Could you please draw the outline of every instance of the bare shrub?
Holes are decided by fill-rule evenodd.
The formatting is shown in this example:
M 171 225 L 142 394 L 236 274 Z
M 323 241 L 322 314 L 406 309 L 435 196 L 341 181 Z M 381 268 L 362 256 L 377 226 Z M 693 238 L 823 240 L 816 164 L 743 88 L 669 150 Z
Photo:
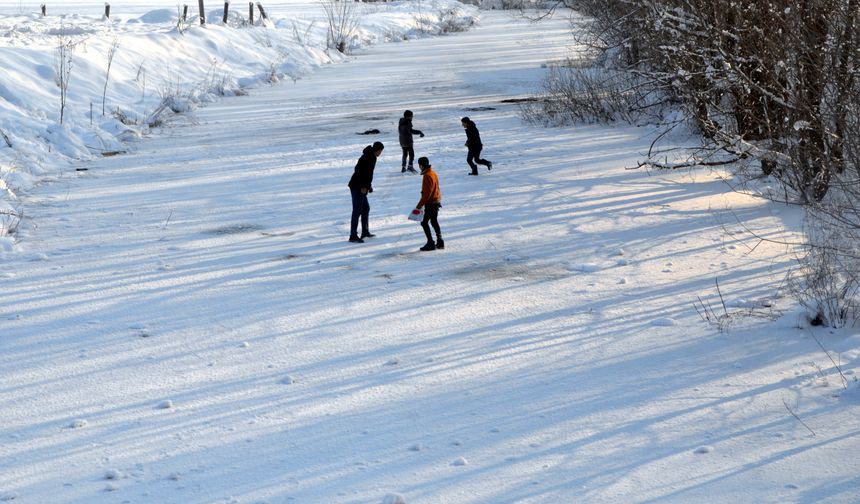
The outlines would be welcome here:
M 334 49 L 342 53 L 348 52 L 349 48 L 349 44 L 357 29 L 361 17 L 357 7 L 359 4 L 354 2 L 331 0 L 321 0 L 320 4 L 324 12 L 327 25 L 327 47 Z
M 18 229 L 23 217 L 22 214 L 14 210 L 8 209 L 0 209 L 0 236 L 11 236 L 17 233 Z
M 291 21 L 291 27 L 294 41 L 301 46 L 305 46 L 309 44 L 310 37 L 316 23 L 315 19 L 309 23 L 303 30 L 299 28 L 295 21 Z
M 105 106 L 107 89 L 110 76 L 110 72 L 113 61 L 119 46 L 119 42 L 117 37 L 115 36 L 112 40 L 108 50 L 107 57 L 107 62 L 105 80 L 103 91 L 102 104 L 102 115 L 105 116 Z
M 475 22 L 470 18 L 467 20 L 462 20 L 460 16 L 461 12 L 459 8 L 453 7 L 453 8 L 440 10 L 437 14 L 439 30 L 440 33 L 454 33 L 467 31 Z
M 624 72 L 594 68 L 585 68 L 570 66 L 552 66 L 548 71 L 542 83 L 542 94 L 539 100 L 521 104 L 521 110 L 524 118 L 531 123 L 553 126 L 582 122 L 589 123 L 622 120 L 633 121 L 635 110 L 644 108 L 638 104 L 646 98 L 638 93 L 636 83 L 632 76 Z
M 58 87 L 60 92 L 60 118 L 59 122 L 63 124 L 67 102 L 67 95 L 74 58 L 74 53 L 77 43 L 71 36 L 63 34 L 63 28 L 61 27 L 60 32 L 57 36 L 57 42 L 54 55 L 55 83 Z
M 715 277 L 715 285 L 720 303 L 716 310 L 711 303 L 698 297 L 694 307 L 702 320 L 714 327 L 721 333 L 727 332 L 733 325 L 744 319 L 762 319 L 773 320 L 781 316 L 773 308 L 772 302 L 766 299 L 748 303 L 744 306 L 727 306 L 719 285 L 719 281 Z
M 811 321 L 815 325 L 838 327 L 855 324 L 860 317 L 860 251 L 860 213 L 858 209 L 856 196 L 841 189 L 830 192 L 828 202 L 809 207 L 805 218 L 807 245 L 807 254 L 799 259 L 800 266 L 789 275 L 791 291 L 795 298 L 812 313 Z

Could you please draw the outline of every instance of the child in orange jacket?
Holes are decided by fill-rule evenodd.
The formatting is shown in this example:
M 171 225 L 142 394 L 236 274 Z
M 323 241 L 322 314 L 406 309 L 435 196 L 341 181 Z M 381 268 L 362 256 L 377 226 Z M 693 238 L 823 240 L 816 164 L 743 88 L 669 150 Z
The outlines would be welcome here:
M 438 213 L 441 206 L 441 191 L 437 174 L 432 169 L 428 157 L 419 157 L 418 162 L 419 168 L 422 175 L 422 185 L 421 198 L 416 207 L 418 209 L 425 207 L 423 219 L 421 225 L 427 238 L 427 243 L 419 249 L 422 251 L 431 251 L 437 249 L 444 249 L 444 242 L 441 236 L 441 231 L 438 222 Z M 437 240 L 433 242 L 430 226 L 435 232 Z

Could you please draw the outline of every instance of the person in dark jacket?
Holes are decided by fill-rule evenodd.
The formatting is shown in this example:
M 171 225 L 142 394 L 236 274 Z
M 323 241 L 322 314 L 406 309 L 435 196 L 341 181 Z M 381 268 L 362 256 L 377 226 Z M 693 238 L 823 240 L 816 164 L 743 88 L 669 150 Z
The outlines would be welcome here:
M 352 197 L 352 212 L 349 242 L 363 243 L 365 238 L 371 238 L 376 235 L 370 233 L 368 221 L 370 208 L 367 195 L 373 191 L 372 185 L 373 175 L 377 159 L 381 154 L 384 148 L 383 144 L 377 141 L 372 145 L 366 146 L 355 167 L 354 172 L 348 184 Z M 360 237 L 357 232 L 359 219 L 361 220 L 362 232 Z
M 461 124 L 465 129 L 467 140 L 465 145 L 468 149 L 467 158 L 467 162 L 471 169 L 470 175 L 478 176 L 477 164 L 486 165 L 488 170 L 492 170 L 492 162 L 480 158 L 481 152 L 483 147 L 478 129 L 475 123 L 468 117 L 461 118 Z
M 444 249 L 444 242 L 441 236 L 441 232 L 438 220 L 438 215 L 442 199 L 440 186 L 437 174 L 432 170 L 428 157 L 422 157 L 418 159 L 418 163 L 422 176 L 422 185 L 421 198 L 416 207 L 418 209 L 425 208 L 424 215 L 421 225 L 427 238 L 427 243 L 419 249 L 422 251 L 430 251 L 438 249 Z M 435 232 L 437 240 L 434 243 L 431 232 L 431 225 Z
M 403 153 L 402 158 L 402 173 L 408 171 L 412 173 L 417 173 L 413 167 L 414 156 L 413 139 L 413 135 L 417 134 L 421 137 L 425 137 L 422 131 L 412 128 L 413 111 L 406 110 L 398 125 L 399 137 L 399 142 L 402 148 Z M 408 169 L 407 166 L 407 159 L 408 161 Z

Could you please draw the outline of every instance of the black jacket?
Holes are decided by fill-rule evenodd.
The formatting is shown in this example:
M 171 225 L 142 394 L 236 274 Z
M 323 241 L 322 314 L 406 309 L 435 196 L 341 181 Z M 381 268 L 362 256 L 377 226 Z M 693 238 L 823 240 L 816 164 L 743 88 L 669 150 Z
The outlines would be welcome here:
M 377 159 L 374 153 L 372 146 L 369 145 L 364 148 L 362 156 L 359 159 L 355 167 L 354 173 L 351 178 L 348 185 L 352 189 L 358 189 L 367 188 L 368 192 L 372 192 L 372 186 L 373 174 Z
M 467 146 L 470 148 L 481 148 L 482 146 L 480 135 L 478 130 L 474 121 L 470 121 L 466 127 L 465 130 L 467 138 Z
M 402 117 L 399 122 L 398 130 L 399 132 L 399 142 L 402 147 L 413 147 L 413 134 L 424 135 L 421 131 L 412 128 L 411 118 Z

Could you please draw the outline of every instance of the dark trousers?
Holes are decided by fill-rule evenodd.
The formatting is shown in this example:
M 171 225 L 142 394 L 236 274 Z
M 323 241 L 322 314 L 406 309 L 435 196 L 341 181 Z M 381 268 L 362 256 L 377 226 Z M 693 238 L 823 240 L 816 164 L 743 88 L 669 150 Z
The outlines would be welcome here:
M 414 154 L 414 149 L 412 145 L 407 146 L 401 146 L 403 151 L 402 158 L 402 168 L 406 168 L 407 164 L 408 159 L 408 166 L 412 169 L 415 155 Z
M 490 163 L 486 160 L 480 158 L 482 147 L 469 147 L 467 157 L 467 162 L 471 168 L 473 173 L 477 173 L 477 164 L 488 166 Z
M 350 232 L 350 236 L 358 236 L 357 231 L 359 219 L 360 217 L 362 228 L 362 234 L 369 233 L 369 229 L 368 220 L 370 207 L 368 201 L 367 194 L 363 194 L 360 189 L 351 189 L 352 201 L 352 211 Z
M 438 215 L 441 204 L 439 203 L 429 203 L 425 205 L 424 216 L 421 225 L 427 238 L 428 243 L 433 242 L 430 227 L 432 226 L 436 234 L 437 240 L 441 240 L 441 232 L 438 220 Z

